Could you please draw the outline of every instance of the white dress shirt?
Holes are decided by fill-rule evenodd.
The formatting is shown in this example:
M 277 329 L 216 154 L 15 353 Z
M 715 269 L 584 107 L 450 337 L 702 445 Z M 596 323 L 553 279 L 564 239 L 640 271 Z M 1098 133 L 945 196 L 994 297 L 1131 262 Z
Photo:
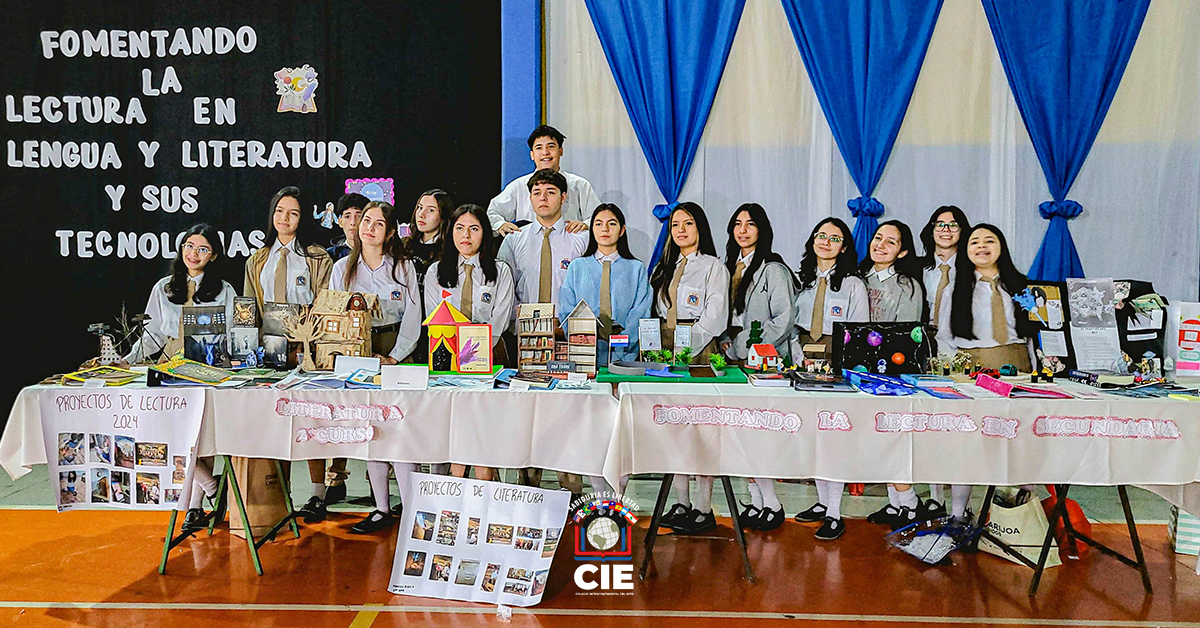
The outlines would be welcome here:
M 425 278 L 425 312 L 432 312 L 443 299 L 442 291 L 450 292 L 449 302 L 456 307 L 460 307 L 462 290 L 465 280 L 465 264 L 472 264 L 472 291 L 471 320 L 475 323 L 485 323 L 491 325 L 493 346 L 498 342 L 502 333 L 507 330 L 514 308 L 514 282 L 510 268 L 504 262 L 496 261 L 497 270 L 495 282 L 487 282 L 477 255 L 468 258 L 458 255 L 458 279 L 455 288 L 445 288 L 438 282 L 438 269 L 441 262 L 434 262 L 427 271 Z
M 935 264 L 932 268 L 924 270 L 923 278 L 926 291 L 926 296 L 929 306 L 929 315 L 933 317 L 938 296 L 936 293 L 938 285 L 941 279 L 941 267 L 946 265 L 949 269 L 949 282 L 943 293 L 952 292 L 956 275 L 955 265 L 957 256 L 953 255 L 947 260 L 942 260 L 934 253 Z M 939 325 L 939 321 L 933 320 L 932 324 Z
M 420 336 L 422 317 L 419 288 L 414 265 L 408 260 L 403 261 L 396 273 L 399 281 L 393 278 L 392 271 L 395 261 L 385 254 L 379 267 L 372 270 L 361 257 L 351 286 L 346 285 L 345 278 L 349 257 L 338 260 L 333 266 L 329 283 L 329 290 L 369 293 L 377 295 L 381 315 L 372 319 L 372 327 L 378 327 L 400 323 L 396 343 L 389 356 L 399 361 L 408 358 Z
M 306 305 L 311 304 L 315 297 L 306 257 L 297 254 L 298 241 L 294 238 L 285 246 L 288 250 L 287 261 L 287 275 L 288 281 L 286 291 L 287 303 Z M 280 249 L 285 247 L 277 240 L 273 245 L 262 269 L 259 278 L 263 293 L 264 301 L 270 302 L 274 300 L 274 282 L 276 266 L 280 255 Z
M 691 347 L 694 353 L 698 353 L 713 339 L 725 331 L 729 309 L 729 295 L 730 277 L 727 270 L 718 258 L 698 252 L 689 255 L 678 284 L 678 291 L 674 300 L 678 321 L 691 320 Z M 665 319 L 670 306 L 665 299 L 665 293 L 671 285 L 669 280 L 656 297 L 656 311 L 659 317 Z
M 152 289 L 145 311 L 151 318 L 146 324 L 145 333 L 135 344 L 125 359 L 131 363 L 145 361 L 163 349 L 170 339 L 179 337 L 180 330 L 180 321 L 183 305 L 171 302 L 166 292 L 166 287 L 171 279 L 170 275 L 157 281 Z M 233 321 L 233 302 L 236 292 L 229 283 L 223 281 L 221 290 L 212 302 L 194 302 L 194 305 L 224 305 L 226 309 L 226 322 Z M 204 275 L 188 278 L 198 289 Z
M 515 304 L 538 303 L 541 266 L 541 254 L 544 226 L 536 220 L 518 231 L 505 237 L 497 258 L 508 265 L 514 276 L 515 288 Z M 549 237 L 552 256 L 552 276 L 550 302 L 557 304 L 559 290 L 571 261 L 581 256 L 587 246 L 589 238 L 588 232 L 570 233 L 566 231 L 566 218 L 560 216 Z M 512 314 L 515 320 L 515 305 Z
M 976 280 L 972 295 L 972 308 L 974 340 L 954 337 L 951 329 L 952 289 L 945 290 L 939 315 L 940 319 L 936 338 L 939 353 L 952 353 L 958 349 L 988 348 L 1000 346 L 993 337 L 992 326 L 992 286 L 987 280 L 983 280 L 978 272 L 974 272 Z M 1014 303 L 1010 295 L 1005 292 L 1001 286 L 1006 323 L 1007 340 L 1004 344 L 1020 343 L 1025 341 L 1018 337 L 1015 325 Z
M 744 312 L 738 313 L 733 310 L 733 300 L 736 295 L 732 293 L 732 274 L 730 280 L 730 303 L 731 321 L 730 325 L 734 327 L 744 327 Z M 737 262 L 743 263 L 745 268 L 739 282 L 748 284 L 752 281 L 753 276 L 747 272 L 752 261 L 753 261 L 754 251 L 751 251 L 749 254 L 739 257 L 735 265 L 735 270 Z
M 872 269 L 865 278 L 869 298 L 871 322 L 920 322 L 922 318 L 924 302 L 921 295 L 920 288 L 910 277 L 898 275 L 894 264 L 881 270 Z
M 835 290 L 830 279 L 836 266 L 824 271 L 817 270 L 817 281 L 798 293 L 796 301 L 796 325 L 805 330 L 811 324 L 813 310 L 819 279 L 823 277 L 828 281 L 824 300 L 825 308 L 822 329 L 818 332 L 807 330 L 814 335 L 829 335 L 833 333 L 833 323 L 838 322 L 870 322 L 869 298 L 865 284 L 860 278 L 851 276 L 844 277 L 839 290 Z
M 536 215 L 533 211 L 528 186 L 528 182 L 534 173 L 530 173 L 512 181 L 495 197 L 490 201 L 487 212 L 493 230 L 498 230 L 502 224 L 519 220 L 527 220 L 536 223 Z M 582 177 L 560 170 L 567 182 L 567 196 L 562 205 L 562 214 L 568 220 L 587 221 L 600 201 L 589 182 Z

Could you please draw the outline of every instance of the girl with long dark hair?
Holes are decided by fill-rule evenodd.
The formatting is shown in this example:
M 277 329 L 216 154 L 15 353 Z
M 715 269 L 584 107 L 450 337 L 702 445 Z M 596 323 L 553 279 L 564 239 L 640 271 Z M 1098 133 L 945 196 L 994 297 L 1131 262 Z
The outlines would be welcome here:
M 690 346 L 694 352 L 693 362 L 707 361 L 707 356 L 712 352 L 716 337 L 725 330 L 728 322 L 729 274 L 716 255 L 709 224 L 702 208 L 691 201 L 678 204 L 669 217 L 669 236 L 662 256 L 649 278 L 654 297 L 652 309 L 653 315 L 666 319 L 662 327 L 663 347 L 674 351 L 675 328 L 682 324 L 690 325 Z M 697 476 L 698 493 L 696 507 L 692 507 L 689 479 L 687 475 L 676 475 L 673 483 L 678 500 L 661 520 L 663 525 L 682 533 L 697 533 L 714 529 L 716 524 L 711 505 L 713 477 Z
M 924 255 L 921 261 L 924 271 L 923 277 L 927 295 L 927 301 L 930 314 L 930 324 L 937 326 L 940 320 L 940 306 L 943 295 L 954 283 L 956 276 L 956 262 L 962 235 L 970 231 L 971 226 L 963 210 L 953 205 L 940 206 L 933 212 L 920 234 L 920 239 L 923 245 Z

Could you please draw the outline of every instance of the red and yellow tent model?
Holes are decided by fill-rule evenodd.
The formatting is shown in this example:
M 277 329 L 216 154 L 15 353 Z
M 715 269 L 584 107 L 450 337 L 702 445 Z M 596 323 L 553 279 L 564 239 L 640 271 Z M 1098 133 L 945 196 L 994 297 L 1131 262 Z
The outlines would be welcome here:
M 465 324 L 470 324 L 470 320 L 459 310 L 444 298 L 424 321 L 423 325 L 428 327 L 429 351 L 429 367 L 431 371 L 442 372 L 458 372 L 458 326 Z

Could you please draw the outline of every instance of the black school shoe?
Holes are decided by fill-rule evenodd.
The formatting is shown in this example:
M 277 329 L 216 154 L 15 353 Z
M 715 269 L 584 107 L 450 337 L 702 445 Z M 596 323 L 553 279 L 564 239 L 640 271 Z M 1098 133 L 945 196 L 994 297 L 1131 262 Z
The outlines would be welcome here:
M 698 510 L 693 508 L 687 516 L 687 517 L 679 521 L 672 529 L 681 534 L 698 534 L 712 530 L 717 527 L 714 514 L 711 510 L 706 513 L 702 513 Z
M 659 527 L 664 527 L 674 529 L 678 523 L 687 518 L 692 509 L 680 503 L 676 503 L 665 513 L 660 518 L 659 523 Z
M 756 525 L 763 512 L 762 509 L 752 505 L 742 504 L 743 510 L 737 515 L 737 523 L 741 528 L 758 529 Z
M 201 508 L 192 508 L 187 511 L 180 530 L 185 533 L 193 533 L 204 529 L 207 525 L 211 515 L 207 513 Z
M 769 531 L 780 527 L 783 523 L 786 517 L 782 507 L 776 510 L 764 507 L 756 522 L 753 523 L 751 527 L 756 530 L 763 531 Z
M 845 524 L 842 518 L 835 519 L 831 517 L 825 517 L 822 526 L 815 532 L 815 539 L 823 541 L 832 541 L 842 536 L 845 531 Z
M 306 523 L 311 524 L 319 523 L 327 518 L 328 513 L 326 503 L 319 496 L 311 496 L 304 506 L 297 511 Z
M 917 510 L 902 506 L 895 517 L 890 523 L 890 527 L 894 531 L 905 527 L 922 520 L 919 517 Z
M 928 499 L 920 503 L 917 509 L 917 514 L 918 520 L 927 521 L 945 517 L 947 513 L 945 506 L 937 501 L 932 499 Z
M 900 513 L 900 508 L 894 506 L 889 503 L 879 510 L 873 513 L 867 517 L 867 521 L 873 524 L 892 525 Z
M 808 509 L 795 515 L 794 520 L 803 523 L 809 523 L 818 522 L 826 519 L 827 508 L 818 502 Z
M 338 503 L 345 501 L 347 494 L 347 489 L 345 483 L 332 486 L 327 486 L 326 490 L 326 494 L 323 501 L 326 506 Z
M 351 528 L 351 532 L 357 534 L 368 534 L 387 529 L 396 523 L 396 519 L 387 513 L 376 510 Z

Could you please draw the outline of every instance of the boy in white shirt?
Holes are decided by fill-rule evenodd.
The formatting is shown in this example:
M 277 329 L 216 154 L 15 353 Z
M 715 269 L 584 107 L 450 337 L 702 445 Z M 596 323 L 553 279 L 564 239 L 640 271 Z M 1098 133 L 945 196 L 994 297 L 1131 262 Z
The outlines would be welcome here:
M 585 222 L 600 202 L 590 183 L 582 177 L 559 169 L 565 136 L 553 127 L 542 124 L 529 135 L 530 156 L 535 165 L 535 170 L 550 170 L 563 176 L 566 183 L 561 210 L 567 222 L 566 231 L 573 233 L 586 231 L 589 225 Z M 534 173 L 513 179 L 489 204 L 487 212 L 492 229 L 503 236 L 516 232 L 519 228 L 515 221 L 534 221 L 535 213 L 530 203 L 528 183 Z

